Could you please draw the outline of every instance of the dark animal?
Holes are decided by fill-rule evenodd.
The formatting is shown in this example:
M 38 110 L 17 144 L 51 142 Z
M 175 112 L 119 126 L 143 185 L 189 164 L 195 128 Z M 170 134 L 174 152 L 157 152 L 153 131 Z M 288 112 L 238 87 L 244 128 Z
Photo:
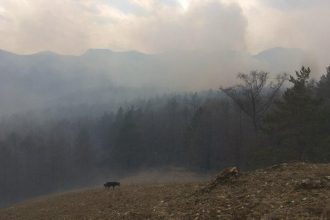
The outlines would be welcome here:
M 108 189 L 111 187 L 114 189 L 116 186 L 120 186 L 120 182 L 106 182 L 104 185 L 105 188 Z

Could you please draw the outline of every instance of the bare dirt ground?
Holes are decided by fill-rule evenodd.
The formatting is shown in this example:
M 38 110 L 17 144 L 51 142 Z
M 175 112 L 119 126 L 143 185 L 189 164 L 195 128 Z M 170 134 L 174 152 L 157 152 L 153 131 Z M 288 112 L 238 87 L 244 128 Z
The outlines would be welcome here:
M 237 175 L 229 176 L 220 173 L 216 178 L 207 182 L 180 183 L 124 185 L 114 190 L 106 190 L 101 187 L 97 188 L 77 191 L 32 200 L 4 209 L 0 210 L 0 220 L 23 219 L 127 219 L 231 219 L 330 219 L 330 164 L 315 164 L 294 163 L 290 164 L 284 164 L 249 172 L 242 172 Z

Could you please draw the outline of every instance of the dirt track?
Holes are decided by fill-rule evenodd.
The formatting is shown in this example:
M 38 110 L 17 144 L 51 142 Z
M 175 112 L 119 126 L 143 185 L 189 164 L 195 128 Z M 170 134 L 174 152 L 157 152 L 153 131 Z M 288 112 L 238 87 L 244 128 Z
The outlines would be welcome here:
M 284 164 L 250 172 L 240 173 L 238 177 L 232 177 L 222 182 L 204 182 L 200 183 L 155 185 L 124 185 L 119 189 L 106 191 L 102 188 L 91 189 L 47 197 L 29 201 L 0 211 L 0 219 L 8 220 L 13 219 L 143 219 L 330 219 L 330 164 L 312 164 L 296 163 L 294 164 Z M 211 188 L 212 184 L 217 186 Z

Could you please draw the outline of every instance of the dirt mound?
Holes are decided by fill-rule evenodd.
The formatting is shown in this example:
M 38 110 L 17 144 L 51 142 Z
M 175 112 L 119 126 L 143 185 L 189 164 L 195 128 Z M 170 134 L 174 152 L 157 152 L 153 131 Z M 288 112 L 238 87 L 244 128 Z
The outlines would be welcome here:
M 196 192 L 197 194 L 200 193 L 208 193 L 212 191 L 215 188 L 220 185 L 228 183 L 229 184 L 233 184 L 233 183 L 239 175 L 239 171 L 237 167 L 232 167 L 224 169 L 220 174 L 219 174 L 216 176 L 214 180 L 213 180 L 208 184 L 204 187 L 203 187 Z
M 190 198 L 192 203 L 196 203 L 194 215 L 196 219 L 290 219 L 330 219 L 330 164 L 318 164 L 296 163 L 289 164 L 285 163 L 254 171 L 242 173 L 238 175 L 230 175 L 220 181 L 215 180 L 205 187 L 211 186 L 212 190 L 206 192 Z
M 192 183 L 145 185 L 123 185 L 120 189 L 107 191 L 100 188 L 68 193 L 27 202 L 0 211 L 0 219 L 92 219 L 330 219 L 330 164 L 317 164 L 293 163 L 291 164 L 282 164 L 249 172 L 240 172 L 232 168 L 225 170 L 209 182 Z

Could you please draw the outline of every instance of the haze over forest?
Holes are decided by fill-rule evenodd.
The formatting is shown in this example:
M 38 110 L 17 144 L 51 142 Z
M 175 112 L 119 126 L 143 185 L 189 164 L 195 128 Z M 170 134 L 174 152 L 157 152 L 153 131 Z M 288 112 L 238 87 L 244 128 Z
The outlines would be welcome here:
M 1 0 L 0 8 L 0 207 L 32 197 L 58 191 L 99 184 L 110 178 L 122 178 L 147 169 L 160 169 L 171 166 L 206 174 L 234 164 L 247 169 L 290 160 L 328 162 L 330 153 L 328 149 L 329 112 L 330 60 L 329 1 L 325 0 L 158 0 L 64 0 L 51 2 L 47 0 Z
M 146 98 L 156 94 L 180 92 L 192 92 L 211 89 L 217 90 L 220 85 L 231 85 L 235 83 L 237 73 L 258 69 L 267 70 L 277 74 L 297 69 L 308 59 L 308 55 L 301 50 L 295 49 L 274 48 L 255 55 L 234 51 L 229 51 L 225 53 L 218 51 L 176 51 L 151 55 L 133 51 L 127 52 L 115 52 L 104 49 L 91 49 L 79 56 L 59 55 L 48 51 L 30 55 L 18 55 L 0 50 L 0 66 L 1 70 L 0 81 L 0 103 L 2 107 L 0 113 L 6 114 L 19 113 L 29 110 L 45 110 L 51 108 L 79 107 L 83 104 L 88 112 L 92 105 L 104 106 L 103 108 L 117 107 L 121 104 L 134 98 Z

